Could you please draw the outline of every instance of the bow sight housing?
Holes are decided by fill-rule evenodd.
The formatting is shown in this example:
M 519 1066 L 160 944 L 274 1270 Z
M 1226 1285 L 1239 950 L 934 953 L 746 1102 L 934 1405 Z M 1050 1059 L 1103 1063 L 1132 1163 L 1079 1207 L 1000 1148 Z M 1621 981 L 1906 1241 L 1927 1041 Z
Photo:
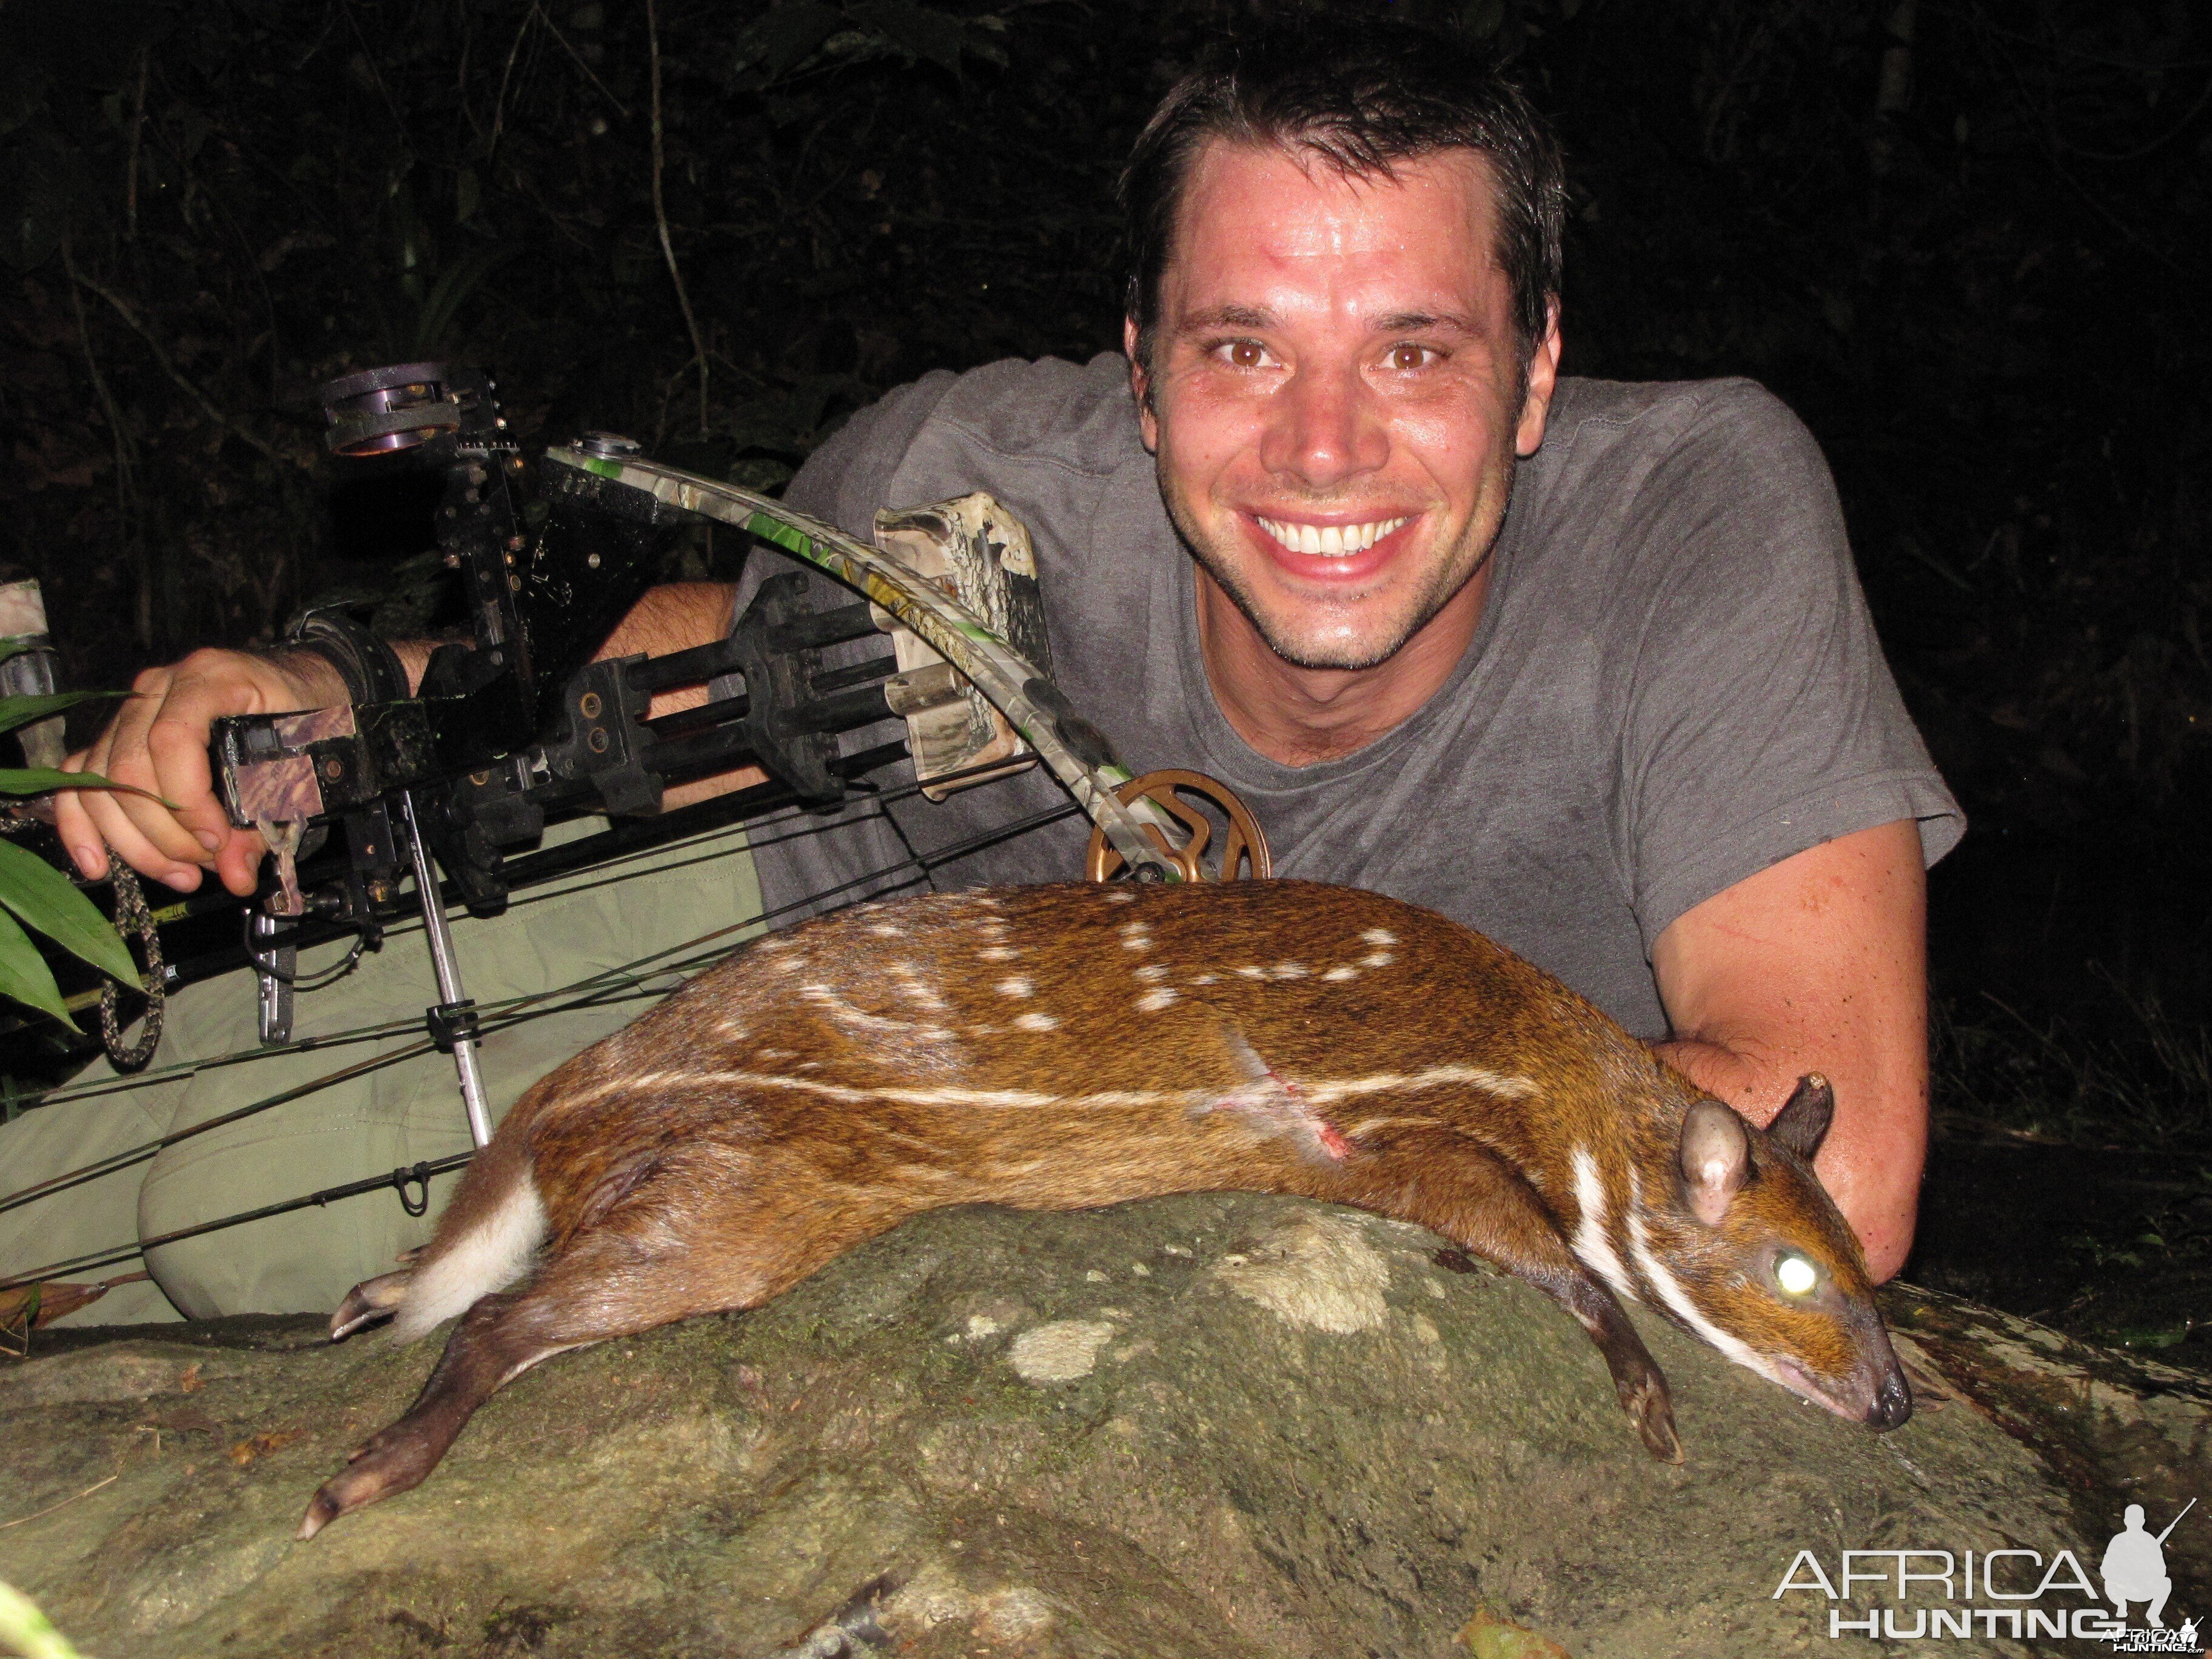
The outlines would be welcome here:
M 525 509 L 529 475 L 484 374 L 459 366 L 416 362 L 335 380 L 322 390 L 329 448 L 338 456 L 443 472 L 446 490 L 435 520 L 438 545 L 465 585 L 472 639 L 438 647 L 416 693 L 300 714 L 228 718 L 216 722 L 210 758 L 233 823 L 259 826 L 280 848 L 309 826 L 343 825 L 349 857 L 338 880 L 306 894 L 285 866 L 265 909 L 362 927 L 392 903 L 408 853 L 399 817 L 405 804 L 463 901 L 481 915 L 501 909 L 507 891 L 500 848 L 536 837 L 550 807 L 630 815 L 658 812 L 665 783 L 757 761 L 791 797 L 815 805 L 835 804 L 849 778 L 902 754 L 897 744 L 844 757 L 836 735 L 889 717 L 884 683 L 900 666 L 890 654 L 832 672 L 822 667 L 822 649 L 877 631 L 866 602 L 815 611 L 805 579 L 796 573 L 767 581 L 729 639 L 665 656 L 590 660 L 611 630 L 657 579 L 672 540 L 696 517 L 646 492 L 573 465 L 545 466 L 538 481 L 543 514 Z M 647 714 L 654 692 L 735 675 L 745 690 L 659 720 Z M 586 456 L 636 456 L 640 447 L 625 438 L 592 433 L 571 447 Z

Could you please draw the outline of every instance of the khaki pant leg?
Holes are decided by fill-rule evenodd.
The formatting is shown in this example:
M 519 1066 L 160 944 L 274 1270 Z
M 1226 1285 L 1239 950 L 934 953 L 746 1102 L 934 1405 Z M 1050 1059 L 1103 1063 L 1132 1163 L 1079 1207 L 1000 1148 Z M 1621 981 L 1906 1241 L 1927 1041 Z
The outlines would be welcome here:
M 167 1128 L 166 1118 L 128 1092 L 34 1109 L 0 1128 L 0 1196 L 152 1140 Z M 137 1194 L 147 1169 L 142 1162 L 0 1213 L 0 1278 L 136 1241 Z M 148 1322 L 179 1317 L 159 1290 L 149 1283 L 122 1285 L 64 1323 Z M 141 1264 L 134 1259 L 67 1274 L 72 1281 L 95 1281 L 134 1272 Z
M 452 1058 L 434 1052 L 383 1066 L 165 1149 L 141 1173 L 120 1238 L 148 1237 L 469 1148 Z M 482 1005 L 558 988 L 754 917 L 760 908 L 750 860 L 738 830 L 519 895 L 506 915 L 488 921 L 456 915 L 452 922 L 465 992 Z M 223 1230 L 149 1252 L 145 1264 L 175 1308 L 191 1318 L 248 1312 L 327 1311 L 358 1280 L 387 1270 L 400 1253 L 426 1240 L 437 1210 L 410 1218 L 392 1192 L 379 1191 Z M 255 1060 L 131 1091 L 127 1115 L 179 1130 L 405 1047 L 419 1038 L 422 1011 L 437 995 L 420 925 L 394 932 L 348 977 L 296 1000 L 295 1036 L 322 1036 L 391 1019 L 409 1028 L 392 1038 Z M 538 1076 L 643 1012 L 646 1000 L 555 1013 L 489 1034 L 479 1051 L 495 1121 Z M 253 982 L 240 974 L 188 988 L 172 1001 L 172 1032 L 155 1063 L 253 1048 Z M 105 1194 L 102 1216 L 85 1224 L 88 1249 L 112 1243 L 116 1195 Z M 119 1291 L 76 1316 L 77 1322 L 115 1322 Z M 310 974 L 343 955 L 335 945 L 302 954 L 301 972 Z M 434 1201 L 449 1191 L 457 1172 L 432 1180 Z M 12 1268 L 19 1250 L 11 1245 L 0 1261 Z

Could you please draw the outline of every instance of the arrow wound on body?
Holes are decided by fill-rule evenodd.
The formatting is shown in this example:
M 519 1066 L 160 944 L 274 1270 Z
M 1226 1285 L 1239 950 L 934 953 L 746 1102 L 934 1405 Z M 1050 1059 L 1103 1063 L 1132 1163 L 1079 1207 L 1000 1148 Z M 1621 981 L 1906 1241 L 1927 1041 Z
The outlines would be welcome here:
M 1238 1087 L 1200 1109 L 1203 1111 L 1224 1109 L 1240 1112 L 1269 1131 L 1295 1139 L 1309 1155 L 1340 1164 L 1350 1156 L 1353 1147 L 1346 1137 L 1316 1110 L 1302 1088 L 1277 1072 L 1256 1051 L 1237 1027 L 1224 1024 L 1222 1037 L 1244 1080 Z

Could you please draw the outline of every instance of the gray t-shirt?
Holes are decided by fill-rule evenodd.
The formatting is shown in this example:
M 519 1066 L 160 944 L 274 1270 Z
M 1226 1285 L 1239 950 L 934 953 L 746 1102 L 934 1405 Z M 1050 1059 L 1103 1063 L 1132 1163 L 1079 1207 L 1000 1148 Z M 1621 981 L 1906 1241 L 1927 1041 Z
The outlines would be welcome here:
M 1261 821 L 1279 873 L 1355 884 L 1436 908 L 1484 932 L 1564 980 L 1648 1041 L 1668 1029 L 1648 963 L 1654 940 L 1683 911 L 1778 860 L 1839 835 L 1901 818 L 1917 819 L 1929 863 L 1955 845 L 1965 823 L 1899 699 L 1856 583 L 1831 479 L 1813 438 L 1777 399 L 1747 380 L 1647 385 L 1562 380 L 1540 453 L 1519 466 L 1483 617 L 1453 678 L 1410 720 L 1353 755 L 1303 768 L 1276 763 L 1246 745 L 1219 712 L 1199 655 L 1192 562 L 1167 519 L 1118 355 L 1079 366 L 1053 359 L 933 374 L 865 410 L 810 459 L 787 492 L 790 502 L 866 538 L 876 512 L 987 489 L 1027 525 L 1035 543 L 1056 682 L 1135 771 L 1188 766 L 1226 781 Z M 850 808 L 836 834 L 799 835 L 805 817 L 757 837 L 763 896 L 775 907 L 845 883 L 846 892 L 919 884 L 917 871 L 855 886 L 855 878 L 991 833 L 1068 799 L 1042 769 L 933 804 L 919 798 Z M 1078 878 L 1089 825 L 1079 815 L 1000 841 L 933 869 L 937 888 Z M 787 561 L 763 552 L 748 570 L 747 589 Z M 895 730 L 848 738 L 848 752 Z

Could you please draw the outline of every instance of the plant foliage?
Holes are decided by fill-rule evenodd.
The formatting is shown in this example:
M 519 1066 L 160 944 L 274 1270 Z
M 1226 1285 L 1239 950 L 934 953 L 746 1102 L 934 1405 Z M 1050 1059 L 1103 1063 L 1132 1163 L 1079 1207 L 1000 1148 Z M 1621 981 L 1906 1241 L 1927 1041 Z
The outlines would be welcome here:
M 75 1028 L 50 967 L 25 929 L 34 931 L 126 986 L 137 986 L 140 973 L 114 927 L 68 878 L 29 848 L 0 839 L 0 994 L 34 1007 Z M 81 693 L 0 697 L 0 734 L 100 697 L 101 694 Z M 92 774 L 60 774 L 40 769 L 0 769 L 0 795 L 45 793 L 58 787 L 113 787 L 107 781 Z

